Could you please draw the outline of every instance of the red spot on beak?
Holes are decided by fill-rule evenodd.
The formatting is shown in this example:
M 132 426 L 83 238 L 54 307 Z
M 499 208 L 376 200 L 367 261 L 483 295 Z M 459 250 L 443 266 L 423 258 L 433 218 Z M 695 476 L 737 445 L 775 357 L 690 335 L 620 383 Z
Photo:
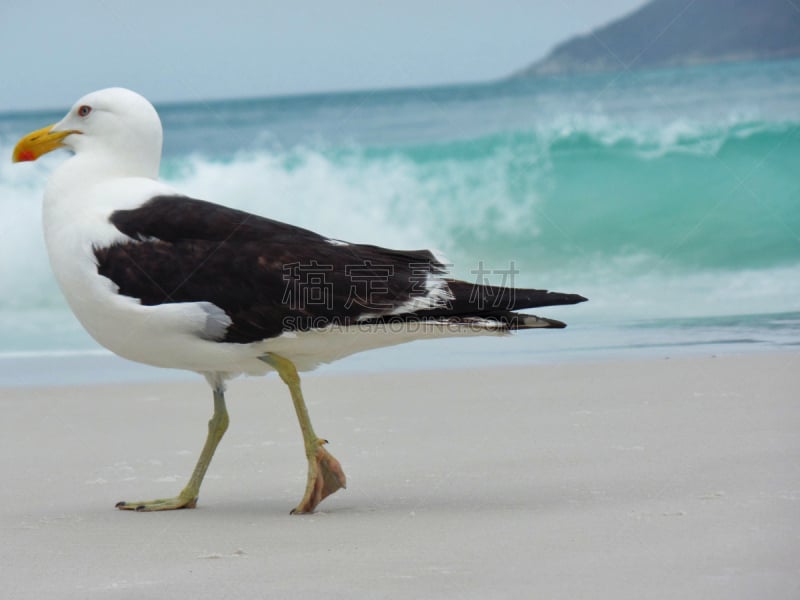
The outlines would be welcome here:
M 22 150 L 17 156 L 17 161 L 19 162 L 32 161 L 36 160 L 36 154 L 31 150 Z

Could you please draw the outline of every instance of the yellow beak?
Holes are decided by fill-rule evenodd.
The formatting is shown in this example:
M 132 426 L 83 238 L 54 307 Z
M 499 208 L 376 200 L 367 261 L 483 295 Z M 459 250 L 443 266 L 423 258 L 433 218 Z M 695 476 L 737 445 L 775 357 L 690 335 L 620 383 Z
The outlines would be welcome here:
M 65 137 L 71 134 L 80 132 L 73 130 L 51 132 L 54 125 L 50 125 L 41 129 L 32 132 L 20 139 L 13 151 L 12 162 L 34 161 L 41 156 L 58 148 L 63 146 L 62 141 Z

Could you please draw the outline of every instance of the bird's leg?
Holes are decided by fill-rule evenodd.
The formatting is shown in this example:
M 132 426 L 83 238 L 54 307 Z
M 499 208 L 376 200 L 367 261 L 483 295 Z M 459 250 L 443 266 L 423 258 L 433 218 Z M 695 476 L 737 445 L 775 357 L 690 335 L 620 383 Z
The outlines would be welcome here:
M 197 502 L 201 484 L 217 446 L 228 428 L 229 420 L 224 397 L 224 387 L 220 381 L 213 388 L 214 406 L 214 413 L 208 424 L 208 434 L 204 446 L 197 463 L 188 483 L 177 497 L 139 502 L 120 502 L 115 506 L 122 510 L 149 511 L 157 511 L 184 508 L 194 508 Z
M 341 488 L 346 487 L 346 478 L 340 464 L 324 447 L 327 441 L 316 436 L 314 432 L 302 394 L 299 376 L 293 362 L 270 352 L 261 359 L 274 368 L 289 388 L 302 433 L 308 465 L 308 476 L 304 497 L 291 514 L 311 513 L 321 501 Z

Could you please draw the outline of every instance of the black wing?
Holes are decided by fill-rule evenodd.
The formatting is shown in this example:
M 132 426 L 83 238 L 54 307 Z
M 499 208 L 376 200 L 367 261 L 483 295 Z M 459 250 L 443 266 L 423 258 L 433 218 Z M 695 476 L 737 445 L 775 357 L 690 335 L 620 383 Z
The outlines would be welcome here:
M 207 301 L 223 309 L 232 321 L 222 342 L 247 343 L 273 337 L 287 331 L 302 331 L 338 324 L 343 326 L 392 318 L 415 319 L 498 316 L 517 308 L 581 302 L 583 297 L 535 290 L 509 290 L 449 280 L 434 286 L 447 269 L 427 250 L 401 251 L 360 244 L 346 244 L 294 226 L 219 205 L 181 196 L 158 196 L 136 209 L 113 212 L 109 221 L 131 240 L 95 249 L 99 273 L 113 281 L 123 295 L 135 297 L 145 305 Z

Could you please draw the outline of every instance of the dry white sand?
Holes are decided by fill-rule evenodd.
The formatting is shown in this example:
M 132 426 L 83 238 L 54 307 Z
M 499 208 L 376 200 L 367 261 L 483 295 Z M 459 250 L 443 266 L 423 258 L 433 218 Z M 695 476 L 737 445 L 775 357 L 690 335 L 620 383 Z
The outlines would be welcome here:
M 0 596 L 11 599 L 174 598 L 419 598 L 800 599 L 800 354 L 781 354 L 479 370 L 306 378 L 305 387 L 313 421 L 349 474 L 349 488 L 326 500 L 314 516 L 289 516 L 289 510 L 299 499 L 306 474 L 300 438 L 287 391 L 276 378 L 232 382 L 228 394 L 232 424 L 209 471 L 197 509 L 154 514 L 115 511 L 115 502 L 173 495 L 182 487 L 202 444 L 212 399 L 204 383 L 0 390 L 0 533 Z

